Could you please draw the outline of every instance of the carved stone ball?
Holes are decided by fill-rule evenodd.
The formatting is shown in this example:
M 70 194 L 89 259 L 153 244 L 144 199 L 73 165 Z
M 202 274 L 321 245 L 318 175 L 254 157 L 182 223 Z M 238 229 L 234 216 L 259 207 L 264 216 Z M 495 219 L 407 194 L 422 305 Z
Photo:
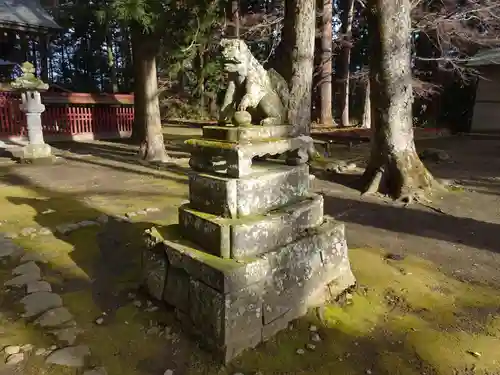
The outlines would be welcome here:
M 233 120 L 233 124 L 236 126 L 251 126 L 252 117 L 250 113 L 246 111 L 238 111 L 234 113 Z

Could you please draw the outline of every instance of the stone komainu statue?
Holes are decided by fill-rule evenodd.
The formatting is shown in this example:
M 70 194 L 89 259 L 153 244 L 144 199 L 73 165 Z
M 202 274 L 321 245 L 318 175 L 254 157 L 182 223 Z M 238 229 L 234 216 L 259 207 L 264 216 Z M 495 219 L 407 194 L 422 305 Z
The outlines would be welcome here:
M 287 83 L 282 76 L 273 69 L 266 71 L 253 55 L 244 41 L 240 39 L 222 39 L 221 43 L 224 69 L 229 75 L 229 80 L 220 113 L 219 123 L 226 124 L 231 122 L 235 111 L 248 111 L 252 116 L 253 122 L 263 125 L 278 125 L 287 123 L 287 110 L 289 98 L 289 92 Z

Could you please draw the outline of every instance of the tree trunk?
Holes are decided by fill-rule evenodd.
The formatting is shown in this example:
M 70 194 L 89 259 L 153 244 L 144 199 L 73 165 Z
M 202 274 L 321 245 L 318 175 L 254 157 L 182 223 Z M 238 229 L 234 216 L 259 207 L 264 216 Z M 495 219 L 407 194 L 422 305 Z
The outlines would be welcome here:
M 371 34 L 370 47 L 370 75 L 372 116 L 374 129 L 372 140 L 372 149 L 370 159 L 364 175 L 365 184 L 365 193 L 381 192 L 407 203 L 423 197 L 434 187 L 439 186 L 420 160 L 416 152 L 412 123 L 412 81 L 410 59 L 410 32 L 411 28 L 410 17 L 411 4 L 409 0 L 370 0 L 368 4 L 370 8 L 369 25 Z
M 339 101 L 341 117 L 340 125 L 344 127 L 349 126 L 350 122 L 349 115 L 349 91 L 350 69 L 351 46 L 352 34 L 352 26 L 354 7 L 354 0 L 342 0 L 343 7 L 341 17 L 341 31 L 344 36 L 344 45 L 341 50 L 338 60 L 337 59 L 339 65 L 337 70 L 338 72 L 337 78 L 340 84 L 341 91 L 340 89 Z
M 240 19 L 239 10 L 240 6 L 239 4 L 239 0 L 229 0 L 229 9 L 228 9 L 230 16 L 230 23 L 228 29 L 228 34 L 231 36 L 238 38 L 240 37 Z
M 285 71 L 289 73 L 290 99 L 288 111 L 288 120 L 295 128 L 298 134 L 309 134 L 310 130 L 311 114 L 312 85 L 314 62 L 315 36 L 315 6 L 316 0 L 287 0 L 285 3 L 285 9 L 284 42 L 287 48 L 291 52 L 288 69 Z
M 162 129 L 158 95 L 157 73 L 156 66 L 156 57 L 159 46 L 158 39 L 151 35 L 145 35 L 138 30 L 134 30 L 132 44 L 134 64 L 134 99 L 135 119 L 133 133 L 133 139 L 140 142 L 140 158 L 149 161 L 154 161 L 165 162 L 169 160 L 165 147 Z
M 112 93 L 116 93 L 120 90 L 118 88 L 117 73 L 115 55 L 113 49 L 113 38 L 110 24 L 107 29 L 106 37 L 107 57 L 107 61 L 110 77 L 110 84 L 111 82 L 110 88 Z
M 326 125 L 333 125 L 332 106 L 332 27 L 333 5 L 333 0 L 322 0 L 321 44 L 320 78 L 320 123 Z
M 370 86 L 370 81 L 369 78 L 365 84 L 365 89 L 364 106 L 362 122 L 362 128 L 367 128 L 365 129 L 371 128 L 371 113 Z

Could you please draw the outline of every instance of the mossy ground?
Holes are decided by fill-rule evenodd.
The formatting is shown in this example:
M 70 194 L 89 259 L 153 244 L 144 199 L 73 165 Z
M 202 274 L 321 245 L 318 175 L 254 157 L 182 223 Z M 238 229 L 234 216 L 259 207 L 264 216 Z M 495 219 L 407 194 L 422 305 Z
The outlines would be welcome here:
M 109 374 L 133 375 L 160 374 L 167 368 L 176 369 L 180 373 L 195 375 L 231 374 L 238 371 L 247 374 L 259 371 L 263 374 L 316 374 L 320 375 L 367 374 L 474 374 L 465 370 L 474 366 L 477 374 L 498 372 L 500 367 L 500 289 L 459 281 L 441 272 L 437 265 L 410 255 L 399 261 L 385 259 L 386 251 L 382 249 L 356 248 L 350 251 L 351 265 L 360 285 L 350 301 L 326 307 L 319 312 L 312 311 L 274 339 L 243 355 L 226 368 L 221 369 L 211 361 L 210 355 L 199 350 L 195 344 L 181 333 L 170 312 L 164 308 L 156 312 L 147 312 L 134 306 L 129 298 L 121 298 L 137 286 L 139 265 L 138 254 L 134 243 L 142 229 L 152 224 L 169 224 L 177 221 L 177 208 L 186 195 L 186 185 L 161 177 L 146 177 L 128 171 L 126 183 L 123 176 L 101 166 L 88 171 L 87 179 L 94 179 L 99 186 L 89 188 L 71 180 L 71 170 L 60 175 L 66 182 L 57 183 L 55 176 L 47 177 L 47 171 L 54 173 L 53 167 L 43 167 L 45 172 L 32 167 L 6 169 L 0 174 L 3 184 L 0 190 L 0 230 L 7 232 L 17 232 L 26 227 L 54 226 L 65 223 L 94 218 L 105 212 L 120 214 L 153 206 L 164 209 L 159 217 L 136 218 L 120 235 L 131 243 L 127 252 L 115 254 L 113 259 L 130 258 L 127 269 L 104 276 L 99 265 L 104 253 L 97 236 L 99 229 L 91 227 L 78 230 L 67 236 L 51 235 L 22 238 L 15 240 L 27 250 L 39 253 L 49 262 L 43 270 L 84 331 L 80 342 L 89 345 L 93 353 L 92 364 L 105 366 Z M 51 344 L 50 338 L 16 316 L 17 308 L 10 294 L 3 291 L 0 295 L 3 333 L 0 337 L 1 345 L 30 343 L 43 348 Z M 94 320 L 104 312 L 98 291 L 94 286 L 99 281 L 109 284 L 119 303 L 102 325 L 95 325 Z M 23 372 L 28 375 L 41 373 L 41 368 L 54 375 L 77 374 L 72 370 L 45 367 L 41 358 L 31 356 Z M 322 338 L 314 351 L 307 350 L 302 356 L 295 351 L 310 342 L 310 324 L 316 325 Z M 172 328 L 170 337 L 146 334 L 151 323 Z M 8 279 L 12 265 L 4 264 L 0 271 L 0 281 Z M 121 247 L 106 249 L 110 253 L 125 251 Z M 31 181 L 18 176 L 37 175 Z M 19 177 L 16 185 L 11 183 L 15 175 Z M 480 353 L 479 358 L 467 352 Z

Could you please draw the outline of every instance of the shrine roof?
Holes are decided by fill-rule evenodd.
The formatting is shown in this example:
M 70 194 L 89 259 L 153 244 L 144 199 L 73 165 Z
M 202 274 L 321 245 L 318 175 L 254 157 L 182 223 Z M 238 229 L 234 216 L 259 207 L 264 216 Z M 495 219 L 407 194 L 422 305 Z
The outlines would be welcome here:
M 17 29 L 28 29 L 42 31 L 46 31 L 61 28 L 41 5 L 39 0 L 0 0 L 0 28 Z

